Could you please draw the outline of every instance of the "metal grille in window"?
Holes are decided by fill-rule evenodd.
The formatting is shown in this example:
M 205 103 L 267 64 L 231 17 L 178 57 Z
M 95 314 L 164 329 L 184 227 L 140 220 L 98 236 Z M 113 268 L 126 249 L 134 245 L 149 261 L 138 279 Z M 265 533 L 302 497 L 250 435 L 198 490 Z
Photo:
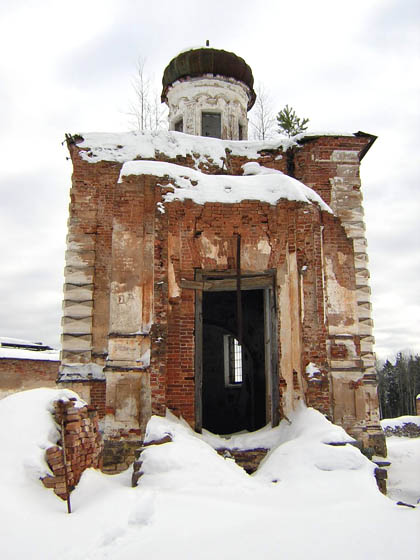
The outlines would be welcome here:
M 241 384 L 243 380 L 242 367 L 242 349 L 237 339 L 230 335 L 225 335 L 224 340 L 225 362 L 225 376 L 226 384 L 231 385 Z

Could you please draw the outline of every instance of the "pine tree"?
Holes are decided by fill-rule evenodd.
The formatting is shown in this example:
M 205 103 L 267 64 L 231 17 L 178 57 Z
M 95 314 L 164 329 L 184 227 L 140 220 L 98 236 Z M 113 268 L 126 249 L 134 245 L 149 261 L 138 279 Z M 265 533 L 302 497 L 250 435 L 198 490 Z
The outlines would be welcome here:
M 381 418 L 387 418 L 397 417 L 403 415 L 412 415 L 416 413 L 416 396 L 420 391 L 420 356 L 399 352 L 393 365 L 388 359 L 378 371 L 378 394 L 380 401 Z
M 286 133 L 288 137 L 290 137 L 300 133 L 306 131 L 309 120 L 308 118 L 301 118 L 297 117 L 295 110 L 287 105 L 277 114 L 277 118 L 279 130 L 280 133 Z

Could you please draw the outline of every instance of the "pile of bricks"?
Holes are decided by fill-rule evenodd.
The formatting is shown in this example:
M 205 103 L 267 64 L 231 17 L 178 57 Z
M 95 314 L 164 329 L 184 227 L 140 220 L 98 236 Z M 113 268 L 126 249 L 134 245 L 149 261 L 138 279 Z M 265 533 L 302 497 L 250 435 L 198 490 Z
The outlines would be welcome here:
M 64 427 L 64 432 L 61 433 L 61 439 L 56 446 L 48 448 L 46 452 L 46 460 L 53 473 L 53 476 L 48 475 L 42 480 L 45 487 L 52 488 L 57 495 L 64 500 L 68 497 L 67 491 L 71 492 L 78 483 L 83 472 L 88 468 L 101 468 L 103 445 L 98 423 L 98 414 L 95 408 L 90 406 L 76 407 L 76 399 L 71 399 L 66 402 L 60 401 L 54 402 L 54 417 L 59 427 Z M 63 438 L 65 447 L 66 463 L 66 469 L 64 463 Z

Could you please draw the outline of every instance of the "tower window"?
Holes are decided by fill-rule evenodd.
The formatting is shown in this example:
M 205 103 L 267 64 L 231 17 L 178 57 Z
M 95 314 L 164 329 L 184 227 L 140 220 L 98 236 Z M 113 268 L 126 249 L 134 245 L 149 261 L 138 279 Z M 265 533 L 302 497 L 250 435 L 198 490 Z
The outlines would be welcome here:
M 224 337 L 224 358 L 225 380 L 225 385 L 237 385 L 241 384 L 243 380 L 242 365 L 242 348 L 237 339 L 231 335 L 226 334 Z
M 239 124 L 238 137 L 239 140 L 243 140 L 244 138 L 244 134 L 243 136 L 244 129 L 243 125 Z
M 221 113 L 202 112 L 202 136 L 218 138 L 221 138 Z
M 178 132 L 183 132 L 183 119 L 181 116 L 181 118 L 177 120 L 174 124 L 174 130 Z

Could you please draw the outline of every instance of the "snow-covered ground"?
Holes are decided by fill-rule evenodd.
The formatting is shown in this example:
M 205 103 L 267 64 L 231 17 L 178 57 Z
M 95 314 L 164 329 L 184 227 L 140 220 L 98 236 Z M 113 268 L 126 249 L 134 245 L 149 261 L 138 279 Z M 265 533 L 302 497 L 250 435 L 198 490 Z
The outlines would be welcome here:
M 420 510 L 420 438 L 413 438 L 392 436 L 387 438 L 388 454 L 388 458 L 391 463 L 388 475 L 388 494 L 390 498 L 396 501 L 402 501 L 412 504 L 418 504 Z
M 137 488 L 130 488 L 131 471 L 112 476 L 91 470 L 85 472 L 79 485 L 71 497 L 73 514 L 66 514 L 66 504 L 42 486 L 38 477 L 49 470 L 43 459 L 45 449 L 56 441 L 57 431 L 48 410 L 58 396 L 68 398 L 72 392 L 49 389 L 38 389 L 9 396 L 0 402 L 0 547 L 2 560 L 29 558 L 33 560 L 97 560 L 101 559 L 126 560 L 145 558 L 178 560 L 227 558 L 256 559 L 370 559 L 393 560 L 398 557 L 416 557 L 420 549 L 420 510 L 395 505 L 396 493 L 389 499 L 378 492 L 373 474 L 373 465 L 352 446 L 346 443 L 348 436 L 314 410 L 303 408 L 273 431 L 264 429 L 260 435 L 272 450 L 257 472 L 251 477 L 231 460 L 220 457 L 213 448 L 218 442 L 209 434 L 200 437 L 181 421 L 172 418 L 153 418 L 148 427 L 150 439 L 170 433 L 174 442 L 148 448 L 142 455 L 144 473 Z M 398 487 L 405 488 L 404 497 L 419 495 L 420 477 L 397 466 L 395 472 L 406 478 L 400 483 L 392 477 L 393 493 Z M 413 454 L 420 441 L 412 438 L 405 447 L 389 438 L 391 457 L 395 464 L 406 464 L 401 452 Z M 227 444 L 237 448 L 245 444 L 241 435 Z M 339 446 L 327 445 L 332 441 L 344 443 Z

